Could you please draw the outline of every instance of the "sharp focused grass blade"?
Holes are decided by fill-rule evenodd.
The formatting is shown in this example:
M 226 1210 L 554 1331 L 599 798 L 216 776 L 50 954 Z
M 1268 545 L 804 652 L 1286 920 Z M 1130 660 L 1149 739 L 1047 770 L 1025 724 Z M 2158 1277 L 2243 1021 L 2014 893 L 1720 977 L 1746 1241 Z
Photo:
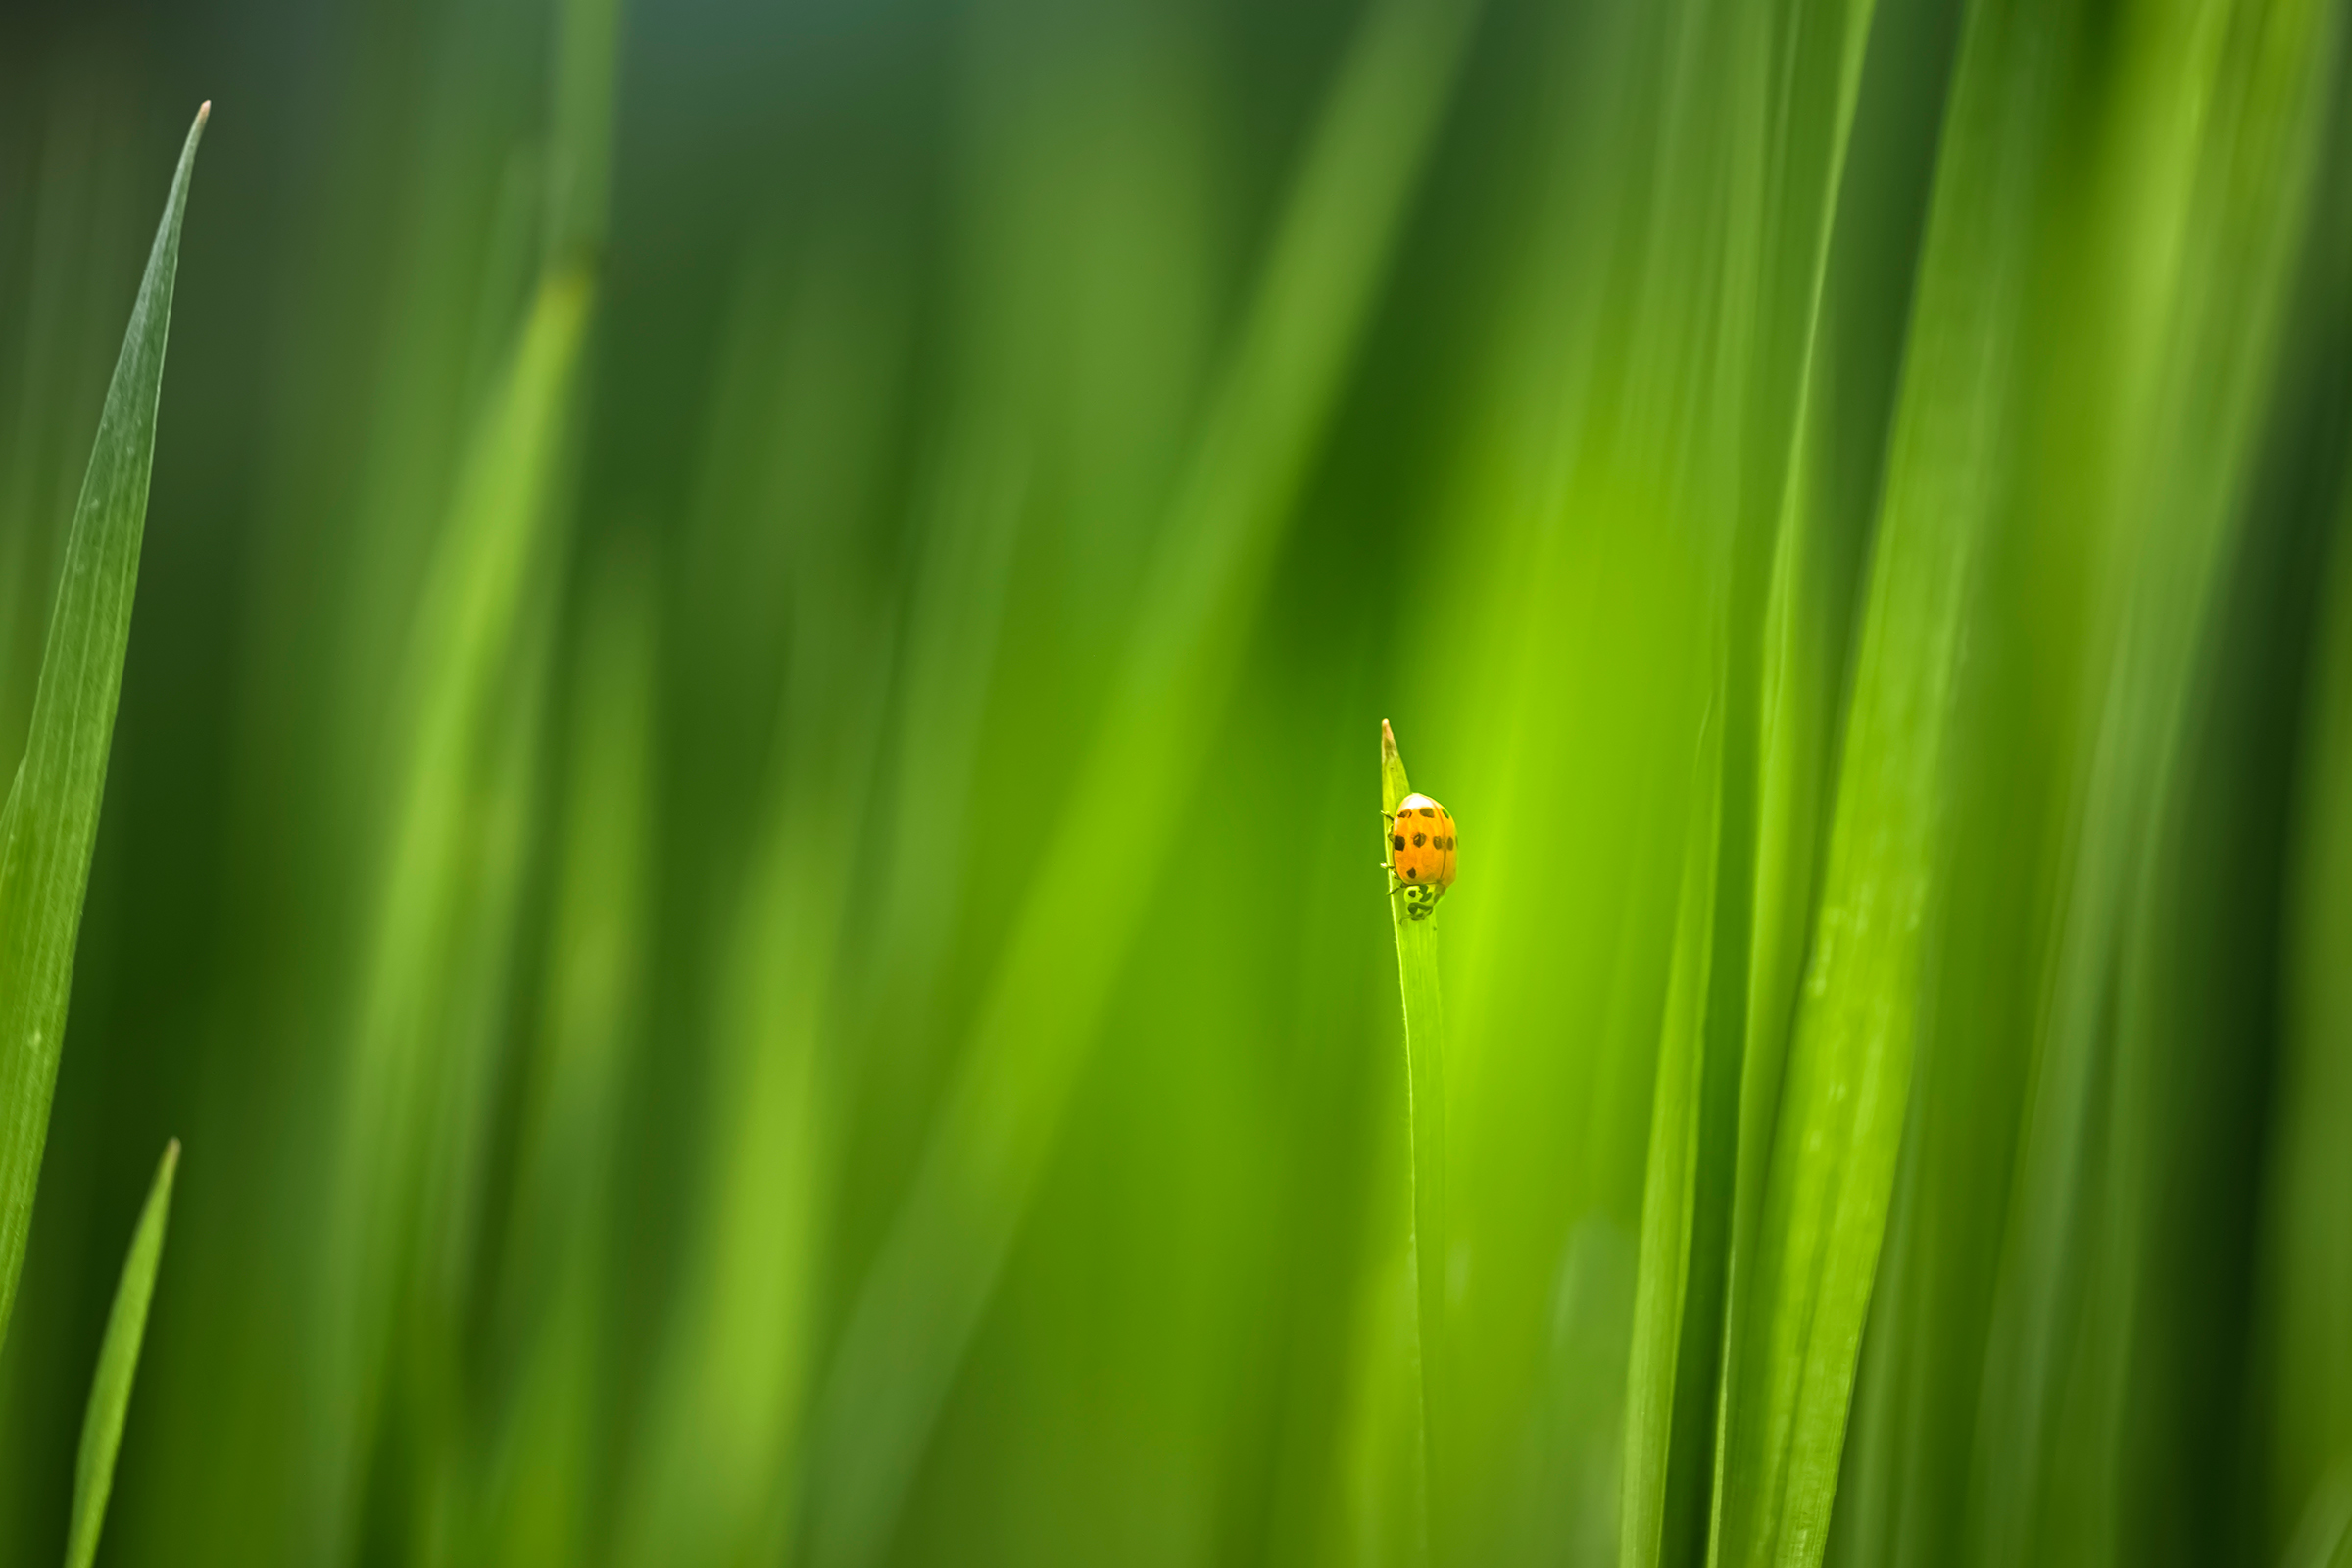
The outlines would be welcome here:
M 1425 1521 L 1433 1540 L 1446 1540 L 1439 1523 L 1440 1468 L 1447 1347 L 1445 1276 L 1446 1217 L 1446 1115 L 1443 1002 L 1436 943 L 1436 913 L 1413 919 L 1402 899 L 1392 893 L 1390 903 L 1398 965 L 1408 1075 L 1409 1175 L 1413 1199 L 1409 1263 L 1414 1283 Z M 1382 813 L 1391 817 L 1412 788 L 1389 724 L 1382 721 L 1380 786 Z
M 188 184 L 210 104 L 199 112 L 180 158 L 105 407 L 67 550 L 25 752 L 0 820 L 0 1336 L 11 1316 L 29 1227 L 72 982 L 74 959 L 128 638 L 146 513 L 157 412 Z
M 91 1390 L 78 1452 L 71 1532 L 66 1556 L 66 1568 L 88 1568 L 95 1558 L 163 1250 L 179 1149 L 176 1139 L 167 1146 L 133 1237 L 110 1314 Z

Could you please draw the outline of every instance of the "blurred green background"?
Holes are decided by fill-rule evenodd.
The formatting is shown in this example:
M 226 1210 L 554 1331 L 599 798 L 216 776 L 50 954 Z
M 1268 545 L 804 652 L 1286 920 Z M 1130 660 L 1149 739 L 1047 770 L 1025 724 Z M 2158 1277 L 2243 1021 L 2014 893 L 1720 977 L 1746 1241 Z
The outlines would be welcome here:
M 0 1561 L 62 1551 L 76 1424 L 123 1246 L 165 1138 L 187 1150 L 101 1562 L 197 1564 L 1375 1563 L 2327 1564 L 2352 1520 L 2352 44 L 2338 0 L 17 0 L 0 19 L 0 736 L 23 734 L 65 526 L 176 145 L 199 99 L 216 103 L 189 208 L 138 607 L 30 1252 L 0 1368 Z M 1378 720 L 1462 829 L 1461 882 L 1443 906 L 1448 1217 L 1427 1470 L 1416 1391 L 1405 1063 L 1373 815 Z

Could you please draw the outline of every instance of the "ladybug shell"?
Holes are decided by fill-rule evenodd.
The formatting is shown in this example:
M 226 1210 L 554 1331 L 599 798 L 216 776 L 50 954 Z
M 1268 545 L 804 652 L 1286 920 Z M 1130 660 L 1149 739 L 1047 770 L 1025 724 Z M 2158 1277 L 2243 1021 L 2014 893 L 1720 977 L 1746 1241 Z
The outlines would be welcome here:
M 1456 872 L 1455 830 L 1453 819 L 1444 807 L 1426 795 L 1412 794 L 1399 803 L 1392 827 L 1390 842 L 1392 869 L 1396 878 L 1407 886 L 1432 887 L 1441 895 L 1453 884 Z

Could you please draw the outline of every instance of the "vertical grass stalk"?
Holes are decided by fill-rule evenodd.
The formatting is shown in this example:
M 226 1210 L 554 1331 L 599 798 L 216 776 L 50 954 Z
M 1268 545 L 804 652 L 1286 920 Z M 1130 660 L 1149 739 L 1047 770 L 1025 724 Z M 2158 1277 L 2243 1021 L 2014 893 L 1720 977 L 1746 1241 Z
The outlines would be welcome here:
M 200 109 L 183 148 L 110 387 L 67 547 L 25 750 L 0 820 L 0 1335 L 4 1335 L 16 1295 L 42 1159 L 82 911 L 122 675 L 144 529 L 158 405 L 185 203 L 193 164 L 210 104 Z
M 1438 966 L 1435 915 L 1411 918 L 1402 898 L 1389 898 L 1398 961 L 1408 1073 L 1409 1169 L 1413 1205 L 1410 1252 L 1416 1306 L 1426 1520 L 1433 1558 L 1442 1540 L 1440 1498 L 1445 1344 L 1445 1280 L 1446 1252 L 1444 1060 L 1444 1012 Z M 1383 719 L 1380 777 L 1382 813 L 1392 816 L 1411 789 L 1391 726 Z
M 125 1260 L 110 1314 L 89 1397 L 76 1464 L 75 1487 L 66 1560 L 67 1568 L 89 1568 L 95 1557 L 162 1254 L 179 1149 L 176 1138 L 165 1149 Z

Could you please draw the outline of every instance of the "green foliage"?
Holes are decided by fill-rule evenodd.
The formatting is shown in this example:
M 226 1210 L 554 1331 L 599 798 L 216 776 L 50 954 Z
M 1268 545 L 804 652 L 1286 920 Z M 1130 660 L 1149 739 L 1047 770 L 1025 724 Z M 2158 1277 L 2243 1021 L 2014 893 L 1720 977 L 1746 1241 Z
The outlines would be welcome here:
M 0 1334 L 13 1314 L 41 1167 L 122 680 L 145 524 L 158 407 L 188 184 L 210 105 L 205 105 L 188 132 L 113 375 L 67 545 L 24 752 L 0 817 Z
M 976 1017 L 971 1043 L 902 1208 L 850 1315 L 818 1418 L 812 1560 L 829 1568 L 854 1568 L 875 1558 L 1009 1247 L 1158 872 L 1170 854 L 1189 798 L 1207 776 L 1199 738 L 1226 701 L 1298 485 L 1322 431 L 1448 91 L 1469 17 L 1459 0 L 1385 0 L 1366 17 L 1307 146 L 1244 323 L 1177 487 L 1097 736 L 1078 762 L 1071 791 Z
M 419 611 L 399 722 L 405 772 L 386 831 L 379 913 L 361 988 L 336 1154 L 324 1298 L 330 1303 L 316 1377 L 322 1452 L 343 1455 L 344 1478 L 318 1499 L 336 1536 L 383 1421 L 420 1423 L 429 1433 L 463 1417 L 429 1393 L 414 1409 L 385 1403 L 397 1366 L 431 1367 L 455 1355 L 466 1277 L 475 1265 L 462 1240 L 479 1223 L 477 1186 L 487 1157 L 513 924 L 520 894 L 546 614 L 542 585 L 557 557 L 550 537 L 566 408 L 585 328 L 589 288 L 577 274 L 558 273 L 545 283 L 486 407 L 476 443 L 468 453 Z M 426 1496 L 461 1482 L 441 1476 L 421 1483 Z M 462 1506 L 450 1499 L 419 1503 L 427 1511 Z
M 64 532 L 60 431 L 80 451 L 151 211 L 146 103 L 191 60 L 266 87 L 183 306 L 139 626 L 94 857 L 95 772 L 64 866 L 87 916 L 30 989 L 0 979 L 55 1132 L 7 1153 L 43 1190 L 0 1373 L 0 1559 L 41 1560 L 68 1539 L 68 1430 L 115 1284 L 131 1170 L 171 1125 L 199 1149 L 106 1530 L 108 1560 L 186 1565 L 1539 1564 L 1586 1568 L 2150 1568 L 2329 1563 L 2352 1516 L 2352 1003 L 2339 957 L 2352 931 L 2352 135 L 2347 0 L 908 0 L 883 7 L 338 0 L 300 20 L 230 0 L 94 31 L 44 0 L 1 29 L 0 356 L 0 723 L 32 690 L 26 620 Z M 1360 764 L 1377 714 L 1392 714 L 1473 848 L 1436 920 L 1382 920 Z
M 78 1450 L 71 1529 L 66 1557 L 67 1568 L 87 1568 L 95 1560 L 163 1249 L 180 1146 L 173 1140 L 165 1150 L 123 1264 L 94 1374 Z

